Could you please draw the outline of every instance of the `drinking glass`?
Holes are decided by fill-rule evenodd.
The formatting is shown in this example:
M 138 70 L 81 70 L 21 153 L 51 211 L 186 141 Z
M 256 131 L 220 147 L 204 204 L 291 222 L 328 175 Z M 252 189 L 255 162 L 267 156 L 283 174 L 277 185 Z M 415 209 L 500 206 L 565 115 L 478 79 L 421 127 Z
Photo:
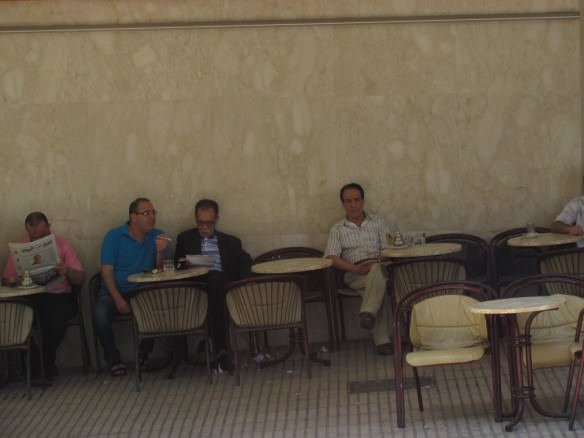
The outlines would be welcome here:
M 165 259 L 163 262 L 163 266 L 164 272 L 166 272 L 171 273 L 175 271 L 174 259 Z
M 526 234 L 529 236 L 535 235 L 536 233 L 536 231 L 535 224 L 531 223 L 527 223 L 526 226 Z

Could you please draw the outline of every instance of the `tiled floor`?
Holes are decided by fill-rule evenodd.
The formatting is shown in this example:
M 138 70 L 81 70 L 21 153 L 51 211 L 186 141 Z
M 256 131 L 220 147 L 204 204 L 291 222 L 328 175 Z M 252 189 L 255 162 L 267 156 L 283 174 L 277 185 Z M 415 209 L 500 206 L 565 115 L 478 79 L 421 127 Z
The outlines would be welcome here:
M 358 437 L 492 437 L 506 435 L 517 437 L 571 437 L 584 436 L 584 405 L 575 432 L 568 432 L 566 420 L 544 419 L 527 407 L 524 421 L 511 433 L 503 433 L 503 424 L 494 422 L 489 388 L 490 376 L 488 360 L 469 366 L 435 368 L 422 373 L 433 381 L 424 391 L 425 412 L 418 412 L 415 391 L 409 390 L 406 395 L 406 429 L 398 429 L 395 425 L 395 401 L 393 391 L 349 393 L 349 383 L 358 381 L 387 379 L 393 376 L 391 359 L 374 355 L 368 341 L 344 344 L 342 351 L 330 355 L 333 363 L 330 368 L 313 366 L 313 379 L 307 379 L 299 357 L 282 365 L 258 371 L 253 366 L 242 369 L 242 386 L 236 387 L 230 374 L 216 375 L 214 384 L 209 385 L 204 367 L 180 367 L 174 380 L 168 380 L 163 372 L 145 374 L 142 392 L 135 392 L 133 374 L 114 379 L 106 375 L 85 377 L 75 370 L 62 372 L 57 382 L 45 391 L 35 387 L 32 401 L 26 400 L 24 384 L 14 382 L 0 388 L 0 437 L 262 437 L 335 437 L 339 436 Z M 552 370 L 538 373 L 537 384 L 539 399 L 559 405 L 566 375 L 565 370 Z M 504 393 L 507 398 L 508 390 L 505 385 Z

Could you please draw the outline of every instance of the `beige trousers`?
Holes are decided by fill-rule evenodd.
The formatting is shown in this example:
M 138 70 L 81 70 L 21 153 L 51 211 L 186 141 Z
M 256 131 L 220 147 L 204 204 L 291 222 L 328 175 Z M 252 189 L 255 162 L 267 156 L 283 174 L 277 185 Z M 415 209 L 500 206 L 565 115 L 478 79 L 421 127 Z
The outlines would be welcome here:
M 387 272 L 386 267 L 379 263 L 376 263 L 371 266 L 369 273 L 365 275 L 349 272 L 345 273 L 344 281 L 350 288 L 359 292 L 362 297 L 362 302 L 360 312 L 368 312 L 375 316 L 376 322 L 373 331 L 373 337 L 375 345 L 380 345 L 390 342 L 391 325 L 393 321 L 390 299 L 386 292 Z

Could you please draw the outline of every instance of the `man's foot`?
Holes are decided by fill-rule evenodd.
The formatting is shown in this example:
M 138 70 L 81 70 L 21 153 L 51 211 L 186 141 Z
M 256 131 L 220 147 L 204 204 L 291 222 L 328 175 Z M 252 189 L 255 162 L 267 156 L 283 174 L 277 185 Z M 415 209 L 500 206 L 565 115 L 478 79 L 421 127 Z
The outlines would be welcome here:
M 381 344 L 375 347 L 376 349 L 376 353 L 379 355 L 393 355 L 393 346 L 391 342 L 387 343 Z
M 221 371 L 226 372 L 230 372 L 232 367 L 229 355 L 225 352 L 223 352 L 218 355 L 217 360 L 217 368 L 218 372 Z
M 361 312 L 359 316 L 360 320 L 360 327 L 367 330 L 371 330 L 375 327 L 376 319 L 374 315 L 368 312 Z
M 127 374 L 127 370 L 124 364 L 120 363 L 117 363 L 112 365 L 111 370 L 111 374 L 113 377 L 117 377 L 124 376 Z

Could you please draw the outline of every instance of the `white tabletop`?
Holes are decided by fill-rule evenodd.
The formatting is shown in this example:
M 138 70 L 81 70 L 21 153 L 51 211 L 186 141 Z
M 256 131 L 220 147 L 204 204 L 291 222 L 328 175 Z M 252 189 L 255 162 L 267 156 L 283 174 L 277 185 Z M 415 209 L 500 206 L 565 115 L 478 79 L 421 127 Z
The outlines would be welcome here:
M 469 306 L 469 310 L 473 313 L 486 314 L 514 314 L 548 310 L 557 309 L 565 300 L 565 298 L 557 295 L 549 296 L 519 297 L 478 302 Z
M 177 280 L 200 276 L 207 274 L 209 269 L 206 267 L 191 267 L 186 269 L 176 270 L 173 272 L 168 272 L 162 271 L 155 273 L 139 273 L 128 276 L 128 281 L 136 283 L 140 283 L 157 282 Z
M 252 272 L 262 274 L 279 274 L 304 272 L 324 269 L 332 266 L 332 260 L 327 258 L 311 257 L 304 258 L 298 258 L 282 259 L 259 263 L 252 266 Z
M 0 287 L 0 298 L 13 298 L 24 297 L 46 292 L 44 286 L 36 285 L 30 288 L 16 287 L 12 287 L 4 286 Z
M 576 236 L 567 234 L 553 233 L 535 233 L 532 235 L 524 235 L 515 237 L 506 241 L 509 246 L 520 247 L 544 247 L 574 243 L 584 238 L 584 236 Z
M 394 246 L 383 250 L 382 255 L 386 257 L 396 258 L 401 257 L 419 257 L 434 256 L 452 254 L 461 251 L 462 245 L 458 243 L 426 243 L 426 244 L 396 247 Z

